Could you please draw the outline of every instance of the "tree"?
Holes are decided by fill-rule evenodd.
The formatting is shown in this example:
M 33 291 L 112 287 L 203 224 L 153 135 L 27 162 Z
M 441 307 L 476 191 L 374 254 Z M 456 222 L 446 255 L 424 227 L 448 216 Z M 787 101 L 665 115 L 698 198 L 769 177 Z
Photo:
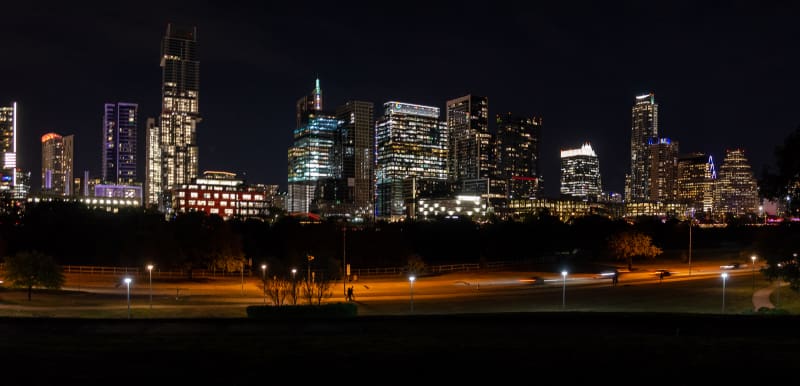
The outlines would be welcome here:
M 800 204 L 800 125 L 792 133 L 785 138 L 783 144 L 776 147 L 774 152 L 776 164 L 776 172 L 767 166 L 762 170 L 761 177 L 759 181 L 759 193 L 761 197 L 775 200 L 779 200 L 789 197 L 786 202 L 788 211 L 794 214 Z
M 643 257 L 654 258 L 663 252 L 661 249 L 653 245 L 650 237 L 640 232 L 632 231 L 626 231 L 612 236 L 609 240 L 609 247 L 611 254 L 621 260 L 625 260 L 630 271 L 632 268 L 632 261 L 634 257 L 642 256 Z
M 26 252 L 19 253 L 5 258 L 5 274 L 6 280 L 10 281 L 13 287 L 28 288 L 28 299 L 30 302 L 32 295 L 32 290 L 34 286 L 39 286 L 51 289 L 60 289 L 64 284 L 65 278 L 60 267 L 55 262 L 51 256 L 36 251 Z

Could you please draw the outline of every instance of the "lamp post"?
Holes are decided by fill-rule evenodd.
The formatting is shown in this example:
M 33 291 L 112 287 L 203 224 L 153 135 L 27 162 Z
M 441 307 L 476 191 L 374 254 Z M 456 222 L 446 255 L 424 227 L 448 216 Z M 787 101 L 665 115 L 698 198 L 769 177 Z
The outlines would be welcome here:
M 415 276 L 411 275 L 413 276 L 409 276 L 410 290 L 410 311 L 412 312 L 414 311 L 413 294 L 413 285 L 415 280 Z
M 561 272 L 561 274 L 563 279 L 562 290 L 562 309 L 566 308 L 565 307 L 565 295 L 566 283 L 566 279 L 568 272 L 565 270 Z
M 152 264 L 147 265 L 147 267 L 149 275 L 149 307 L 152 311 L 152 271 L 154 267 Z
M 347 297 L 346 282 L 347 277 L 346 264 L 346 226 L 342 228 L 343 236 L 343 294 L 346 299 Z
M 782 277 L 781 274 L 782 263 L 777 263 L 778 271 L 777 291 L 776 296 L 776 304 L 775 306 L 776 310 L 779 306 L 780 298 L 780 289 Z
M 725 298 L 726 280 L 728 276 L 729 275 L 725 272 L 726 273 L 722 273 L 721 276 L 723 280 L 722 295 L 722 312 L 724 315 L 725 311 Z
M 263 297 L 264 305 L 266 305 L 266 275 L 265 277 L 267 265 L 266 264 L 262 264 L 261 266 L 262 270 L 262 279 L 263 293 Z
M 130 284 L 132 280 L 129 276 L 123 279 L 126 284 L 127 288 L 127 301 L 128 319 L 131 319 L 130 297 Z
M 694 210 L 692 207 L 692 215 L 689 220 L 689 239 L 688 260 L 688 272 L 689 276 L 691 276 L 692 270 L 692 234 L 693 218 Z
M 752 257 L 751 255 L 752 266 L 751 264 L 752 278 L 752 289 L 754 292 L 755 288 L 755 262 L 757 258 L 754 254 Z

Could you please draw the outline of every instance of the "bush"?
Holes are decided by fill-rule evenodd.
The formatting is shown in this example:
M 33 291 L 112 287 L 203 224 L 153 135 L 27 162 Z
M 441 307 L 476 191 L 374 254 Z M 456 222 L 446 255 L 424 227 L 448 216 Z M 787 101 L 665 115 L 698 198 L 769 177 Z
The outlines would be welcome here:
M 315 319 L 340 318 L 353 317 L 357 316 L 357 305 L 353 303 L 330 303 L 332 304 L 314 305 L 293 305 L 271 306 L 255 305 L 246 307 L 248 318 L 279 320 L 280 319 Z

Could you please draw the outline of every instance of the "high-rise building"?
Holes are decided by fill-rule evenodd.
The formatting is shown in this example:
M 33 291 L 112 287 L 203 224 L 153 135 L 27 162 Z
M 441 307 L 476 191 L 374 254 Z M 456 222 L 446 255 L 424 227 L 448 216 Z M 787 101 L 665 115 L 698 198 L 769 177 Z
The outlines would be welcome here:
M 288 179 L 287 212 L 292 213 L 307 213 L 313 210 L 319 184 L 330 182 L 335 177 L 334 148 L 339 122 L 335 115 L 316 109 L 322 106 L 321 91 L 318 78 L 315 89 L 307 96 L 302 97 L 297 104 L 298 125 L 293 132 L 293 144 L 288 150 Z
M 148 118 L 146 122 L 146 155 L 145 176 L 146 180 L 143 199 L 146 206 L 157 207 L 160 202 L 160 195 L 163 190 L 162 185 L 163 181 L 162 174 L 163 173 L 160 142 L 160 129 L 156 124 L 155 118 Z
M 7 191 L 12 191 L 16 185 L 17 155 L 17 128 L 18 122 L 17 103 L 15 102 L 10 106 L 6 106 L 0 107 L 0 192 Z
M 652 138 L 649 142 L 646 155 L 650 162 L 649 178 L 650 176 L 648 201 L 675 202 L 677 199 L 677 177 L 679 145 L 677 141 L 673 141 L 668 138 Z
M 506 198 L 511 199 L 520 199 L 541 198 L 543 190 L 539 161 L 540 157 L 539 147 L 542 123 L 542 119 L 535 117 L 523 117 L 508 113 L 503 115 L 497 115 L 497 138 L 496 142 L 497 172 L 498 177 L 506 182 Z
M 696 152 L 682 155 L 678 158 L 677 187 L 677 194 L 678 202 L 686 206 L 692 213 L 701 212 L 707 213 L 710 215 L 713 210 L 714 198 L 714 188 L 717 177 L 713 157 L 700 152 Z
M 598 202 L 603 193 L 598 157 L 588 142 L 583 144 L 580 148 L 561 150 L 561 181 L 560 192 L 563 197 L 588 201 Z
M 163 195 L 174 186 L 190 183 L 198 174 L 199 158 L 197 140 L 197 126 L 201 119 L 199 111 L 199 59 L 197 49 L 197 28 L 186 28 L 168 24 L 162 44 L 160 65 L 162 69 L 162 107 L 158 129 L 159 135 L 159 148 L 157 160 L 148 160 L 148 164 L 161 164 L 161 184 L 148 182 L 148 201 L 154 196 L 158 197 L 162 210 L 166 210 L 171 199 Z
M 740 216 L 750 214 L 757 214 L 759 205 L 757 185 L 750 165 L 742 149 L 728 149 L 721 165 L 715 193 L 716 211 L 718 214 L 725 215 Z
M 648 145 L 651 139 L 658 137 L 658 106 L 652 93 L 637 96 L 632 111 L 632 118 L 631 135 L 630 172 L 626 175 L 625 198 L 627 202 L 642 202 L 648 200 L 650 193 L 650 174 L 651 168 L 648 156 Z
M 335 151 L 337 155 L 335 160 L 336 174 L 344 203 L 350 207 L 348 212 L 357 216 L 371 216 L 374 212 L 374 162 L 375 140 L 374 107 L 373 102 L 357 101 L 349 101 L 336 109 L 336 116 L 340 124 L 337 136 Z
M 73 170 L 73 154 L 74 144 L 72 135 L 64 136 L 54 133 L 47 133 L 41 137 L 42 147 L 42 193 L 61 196 L 68 196 L 72 194 Z
M 457 182 L 464 182 L 468 180 L 489 179 L 494 170 L 492 152 L 493 139 L 489 129 L 488 97 L 466 95 L 446 102 L 446 115 L 448 130 L 448 162 L 447 167 L 449 180 Z
M 447 124 L 439 120 L 441 109 L 434 107 L 391 101 L 384 103 L 384 112 L 376 124 L 376 183 L 377 187 L 376 198 L 376 217 L 393 220 L 401 219 L 408 215 L 406 198 L 415 198 L 417 191 L 430 189 L 426 187 L 447 182 Z
M 106 183 L 124 185 L 129 185 L 138 182 L 137 169 L 137 143 L 138 121 L 138 105 L 133 103 L 120 102 L 118 103 L 105 103 L 104 108 L 104 117 L 102 157 L 101 179 Z

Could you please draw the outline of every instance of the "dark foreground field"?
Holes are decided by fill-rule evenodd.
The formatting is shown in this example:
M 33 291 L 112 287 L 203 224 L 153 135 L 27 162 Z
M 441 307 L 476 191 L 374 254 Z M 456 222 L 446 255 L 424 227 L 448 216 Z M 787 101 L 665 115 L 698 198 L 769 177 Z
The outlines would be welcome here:
M 599 384 L 667 383 L 674 384 L 696 384 L 701 379 L 740 381 L 744 379 L 794 379 L 800 358 L 800 338 L 797 317 L 769 315 L 719 315 L 575 313 L 543 313 L 357 317 L 348 319 L 278 322 L 239 319 L 122 320 L 0 318 L 0 360 L 2 385 L 29 384 L 33 385 L 206 384 L 235 385 L 332 383 L 337 384 L 428 384 L 432 380 L 469 384 L 539 384 L 560 379 L 567 384 L 590 380 Z

